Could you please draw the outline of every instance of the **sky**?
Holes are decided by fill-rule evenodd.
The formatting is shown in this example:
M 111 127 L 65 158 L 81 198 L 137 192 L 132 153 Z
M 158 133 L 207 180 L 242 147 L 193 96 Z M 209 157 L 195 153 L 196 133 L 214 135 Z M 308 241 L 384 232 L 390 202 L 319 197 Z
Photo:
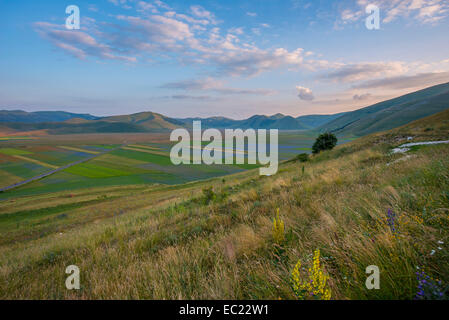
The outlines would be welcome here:
M 165 0 L 97 0 L 0 0 L 0 109 L 34 111 L 58 110 L 102 116 L 152 111 L 176 118 L 222 116 L 241 119 L 257 114 L 270 115 L 280 113 L 295 116 L 311 114 L 330 114 L 353 110 L 437 84 L 449 81 L 449 0 L 342 0 Z M 66 8 L 70 5 L 78 6 L 80 14 L 80 29 L 68 29 Z M 366 24 L 375 14 L 370 5 L 379 7 L 379 29 L 368 28 Z

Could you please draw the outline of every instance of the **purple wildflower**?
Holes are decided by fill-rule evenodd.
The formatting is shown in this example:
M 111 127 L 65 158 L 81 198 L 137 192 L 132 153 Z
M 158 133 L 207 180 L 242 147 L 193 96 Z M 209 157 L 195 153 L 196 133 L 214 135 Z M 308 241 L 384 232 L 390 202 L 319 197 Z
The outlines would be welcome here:
M 444 299 L 446 295 L 447 289 L 442 287 L 442 282 L 433 280 L 430 276 L 426 275 L 424 271 L 420 272 L 416 272 L 418 283 L 417 292 L 414 300 L 433 300 Z
M 387 218 L 387 223 L 390 228 L 391 232 L 394 234 L 396 234 L 397 230 L 397 226 L 396 215 L 391 209 L 388 209 Z

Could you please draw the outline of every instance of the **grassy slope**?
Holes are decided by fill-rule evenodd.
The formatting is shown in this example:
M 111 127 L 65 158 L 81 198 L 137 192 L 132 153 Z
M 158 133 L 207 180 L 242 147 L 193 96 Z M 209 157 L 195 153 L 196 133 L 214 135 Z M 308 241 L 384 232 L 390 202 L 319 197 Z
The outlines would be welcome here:
M 448 225 L 449 190 L 449 145 L 432 146 L 419 149 L 406 161 L 388 165 L 402 155 L 389 155 L 390 148 L 399 144 L 403 137 L 414 134 L 417 140 L 448 138 L 449 111 L 432 118 L 426 119 L 390 132 L 377 134 L 337 147 L 334 151 L 322 153 L 306 164 L 293 163 L 283 164 L 276 176 L 261 178 L 256 170 L 218 179 L 177 186 L 136 187 L 128 190 L 116 188 L 79 191 L 69 196 L 63 192 L 35 197 L 25 197 L 0 204 L 0 230 L 0 298 L 192 298 L 251 298 L 294 299 L 289 283 L 290 272 L 299 258 L 306 267 L 310 264 L 310 254 L 317 248 L 321 249 L 324 265 L 331 278 L 332 297 L 336 299 L 411 299 L 416 291 L 415 266 L 424 267 L 427 273 L 449 283 Z M 286 227 L 286 240 L 281 250 L 273 243 L 270 225 L 278 207 Z M 80 267 L 82 290 L 75 292 L 65 290 L 65 267 L 72 263 Z M 372 264 L 380 266 L 381 290 L 368 291 L 365 287 L 365 268 Z M 386 223 L 386 212 L 390 208 L 398 215 L 399 232 L 395 237 Z M 206 206 L 201 191 L 206 186 L 213 186 L 218 198 Z M 442 249 L 430 255 L 439 245 Z M 28 215 L 34 219 L 24 219 Z

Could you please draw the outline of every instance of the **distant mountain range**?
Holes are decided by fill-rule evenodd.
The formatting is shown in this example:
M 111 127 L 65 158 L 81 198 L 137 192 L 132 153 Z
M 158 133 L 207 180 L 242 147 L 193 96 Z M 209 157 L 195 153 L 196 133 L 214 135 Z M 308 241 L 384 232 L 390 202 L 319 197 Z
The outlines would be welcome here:
M 244 120 L 236 120 L 222 117 L 174 119 L 157 113 L 145 112 L 128 115 L 105 117 L 97 117 L 87 114 L 79 114 L 64 112 L 42 112 L 8 111 L 4 110 L 0 111 L 0 120 L 1 126 L 4 130 L 20 132 L 38 130 L 45 130 L 50 134 L 97 133 L 152 132 L 162 132 L 181 127 L 191 128 L 193 120 L 202 120 L 202 128 L 241 128 L 293 130 L 305 130 L 328 131 L 340 134 L 349 134 L 357 136 L 362 136 L 370 133 L 392 129 L 439 112 L 449 108 L 449 82 L 425 89 L 354 111 L 329 115 L 310 115 L 297 117 L 287 116 L 279 113 L 272 116 L 256 115 Z
M 314 129 L 331 121 L 345 114 L 346 113 L 342 113 L 331 115 L 315 115 L 301 116 L 296 118 L 278 113 L 278 114 L 272 116 L 256 115 L 244 120 L 235 120 L 222 117 L 202 118 L 198 118 L 176 119 L 181 122 L 187 127 L 192 126 L 192 122 L 196 120 L 201 120 L 203 128 L 215 128 L 219 129 L 230 128 L 230 129 L 237 128 L 246 129 L 250 128 L 261 129 L 301 130 L 307 130 Z
M 45 112 L 45 118 L 39 112 L 7 111 L 0 111 L 0 122 L 2 126 L 18 131 L 47 130 L 51 134 L 96 133 L 142 132 L 158 132 L 170 130 L 181 127 L 191 128 L 194 120 L 202 120 L 202 128 L 216 128 L 220 129 L 229 128 L 242 128 L 293 130 L 310 130 L 318 127 L 343 115 L 344 113 L 329 115 L 315 115 L 301 116 L 296 118 L 279 114 L 272 116 L 256 115 L 244 120 L 235 120 L 223 117 L 174 119 L 167 117 L 157 113 L 151 112 L 144 112 L 135 114 L 105 117 L 96 117 L 91 115 L 59 112 Z M 44 121 L 36 121 L 40 118 L 44 118 Z M 60 121 L 62 117 L 65 121 Z

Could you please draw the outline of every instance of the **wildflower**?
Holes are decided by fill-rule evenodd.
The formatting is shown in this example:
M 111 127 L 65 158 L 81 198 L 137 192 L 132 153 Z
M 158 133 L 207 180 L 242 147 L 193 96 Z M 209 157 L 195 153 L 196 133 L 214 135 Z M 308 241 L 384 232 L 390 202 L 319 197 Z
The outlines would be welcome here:
M 415 300 L 431 300 L 444 299 L 447 289 L 443 289 L 442 283 L 439 279 L 435 280 L 429 276 L 423 271 L 421 272 L 416 272 L 417 279 L 418 283 L 416 297 L 415 295 Z
M 279 217 L 279 209 L 278 207 L 277 212 L 275 219 L 273 221 L 273 227 L 272 229 L 273 233 L 273 237 L 274 241 L 278 244 L 281 244 L 284 240 L 284 223 Z
M 440 244 L 444 244 L 444 242 L 440 240 L 436 243 Z
M 390 209 L 388 209 L 387 218 L 387 223 L 390 228 L 390 229 L 393 234 L 396 234 L 397 228 L 396 229 L 397 223 L 396 214 Z
M 430 255 L 434 255 L 436 251 L 434 250 L 432 250 L 430 254 Z
M 327 300 L 331 300 L 331 291 L 329 287 L 327 282 L 329 278 L 326 274 L 325 276 L 323 269 L 320 264 L 320 252 L 318 248 L 314 253 L 312 266 L 308 270 L 308 278 L 304 279 L 301 279 L 301 273 L 300 275 L 301 265 L 300 259 L 292 272 L 291 279 L 292 286 L 294 291 L 298 298 L 303 299 L 307 297 L 310 297 L 318 299 Z

